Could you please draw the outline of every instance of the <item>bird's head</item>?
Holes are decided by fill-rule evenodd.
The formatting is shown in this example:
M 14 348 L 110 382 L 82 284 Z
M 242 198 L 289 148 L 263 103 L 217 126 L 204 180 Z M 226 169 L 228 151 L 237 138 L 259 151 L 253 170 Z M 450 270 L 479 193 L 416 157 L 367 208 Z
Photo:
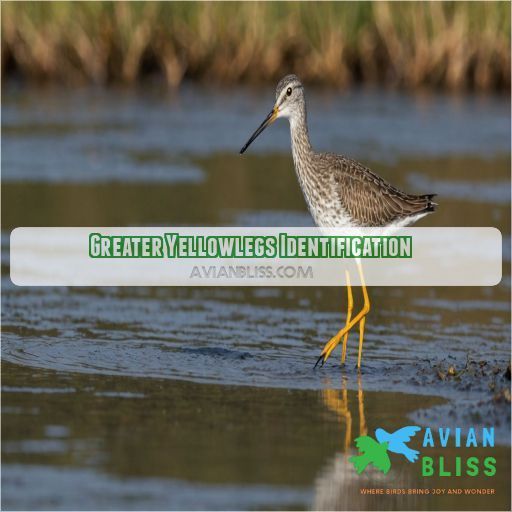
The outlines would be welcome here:
M 381 428 L 377 428 L 375 431 L 375 435 L 377 439 L 379 442 L 387 437 L 387 432 L 383 429 Z
M 304 103 L 304 88 L 297 75 L 291 74 L 284 77 L 278 84 L 276 88 L 276 101 L 274 109 L 277 109 L 277 118 L 281 117 L 290 118 L 300 113 Z
M 278 118 L 283 117 L 292 119 L 294 116 L 299 115 L 304 107 L 304 90 L 302 84 L 296 75 L 290 74 L 281 79 L 277 85 L 276 90 L 276 100 L 273 108 L 262 123 L 239 152 L 244 153 L 251 143 L 269 126 Z

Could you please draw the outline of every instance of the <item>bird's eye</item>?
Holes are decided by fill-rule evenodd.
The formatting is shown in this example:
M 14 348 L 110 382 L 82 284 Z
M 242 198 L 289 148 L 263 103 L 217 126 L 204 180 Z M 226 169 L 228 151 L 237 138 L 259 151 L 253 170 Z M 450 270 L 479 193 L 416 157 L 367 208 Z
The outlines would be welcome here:
M 287 96 L 290 96 L 292 92 L 292 88 L 290 87 L 289 87 L 286 92 Z

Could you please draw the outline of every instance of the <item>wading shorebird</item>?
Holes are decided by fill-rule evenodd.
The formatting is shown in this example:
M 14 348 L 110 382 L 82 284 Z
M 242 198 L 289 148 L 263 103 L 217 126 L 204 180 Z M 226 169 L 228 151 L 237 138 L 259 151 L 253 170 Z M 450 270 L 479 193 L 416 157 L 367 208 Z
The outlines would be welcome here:
M 358 162 L 341 155 L 330 153 L 318 153 L 313 150 L 309 138 L 307 122 L 304 87 L 296 75 L 287 75 L 278 84 L 276 90 L 276 100 L 272 110 L 239 152 L 244 153 L 249 146 L 265 129 L 280 117 L 288 118 L 290 125 L 292 152 L 295 170 L 310 213 L 318 227 L 332 228 L 337 227 L 373 227 L 400 228 L 411 224 L 434 210 L 436 205 L 432 200 L 435 194 L 415 195 L 404 193 Z M 359 324 L 359 344 L 357 368 L 361 367 L 362 350 L 366 316 L 370 310 L 370 303 L 360 262 L 357 265 L 361 283 L 364 303 L 362 309 L 352 318 L 353 300 L 349 273 L 346 273 L 348 300 L 347 319 L 344 327 L 325 344 L 316 364 L 322 361 L 322 366 L 343 338 L 341 362 L 345 362 L 348 333 L 355 325 Z

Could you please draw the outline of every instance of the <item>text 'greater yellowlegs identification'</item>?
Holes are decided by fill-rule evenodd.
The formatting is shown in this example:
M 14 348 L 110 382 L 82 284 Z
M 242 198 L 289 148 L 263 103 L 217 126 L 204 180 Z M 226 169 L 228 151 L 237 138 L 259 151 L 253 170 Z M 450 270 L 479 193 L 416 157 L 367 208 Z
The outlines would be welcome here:
M 239 152 L 244 153 L 251 143 L 262 133 L 264 129 L 280 117 L 288 117 L 290 124 L 292 152 L 295 170 L 309 210 L 316 224 L 320 227 L 403 227 L 411 224 L 434 210 L 436 205 L 432 200 L 435 194 L 415 195 L 404 193 L 361 164 L 344 156 L 331 153 L 316 153 L 311 146 L 308 132 L 304 88 L 297 76 L 289 74 L 278 83 L 276 90 L 276 101 L 272 110 Z M 370 310 L 370 303 L 361 266 L 357 264 L 360 277 L 364 301 L 362 309 L 352 318 L 353 299 L 349 275 L 347 271 L 348 308 L 346 324 L 324 347 L 318 360 L 323 365 L 337 345 L 343 340 L 341 362 L 345 362 L 348 333 L 359 322 L 359 347 L 357 365 L 360 369 L 366 315 Z

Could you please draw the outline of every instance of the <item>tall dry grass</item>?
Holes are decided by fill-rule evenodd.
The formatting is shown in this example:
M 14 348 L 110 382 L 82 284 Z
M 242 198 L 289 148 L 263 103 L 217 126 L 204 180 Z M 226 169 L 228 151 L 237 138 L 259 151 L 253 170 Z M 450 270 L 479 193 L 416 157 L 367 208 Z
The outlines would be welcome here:
M 506 2 L 282 2 L 185 2 L 4 2 L 2 6 L 2 71 L 4 76 L 16 73 L 30 79 L 59 81 L 67 83 L 86 81 L 101 84 L 112 82 L 130 83 L 153 73 L 161 74 L 170 86 L 178 86 L 184 78 L 225 83 L 274 81 L 286 72 L 295 72 L 307 81 L 342 86 L 363 82 L 386 84 L 410 88 L 428 86 L 455 89 L 472 88 L 482 90 L 510 88 L 510 4 Z

